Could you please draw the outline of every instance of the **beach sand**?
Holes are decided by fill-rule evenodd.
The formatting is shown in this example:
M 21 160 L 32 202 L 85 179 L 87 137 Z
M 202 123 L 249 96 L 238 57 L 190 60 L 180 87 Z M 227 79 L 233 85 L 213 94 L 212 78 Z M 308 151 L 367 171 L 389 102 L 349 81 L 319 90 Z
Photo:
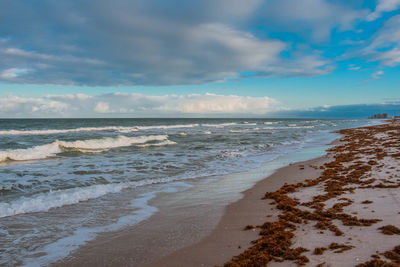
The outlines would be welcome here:
M 310 266 L 382 266 L 386 264 L 393 264 L 387 266 L 398 266 L 400 261 L 400 126 L 397 120 L 394 124 L 390 124 L 340 131 L 344 136 L 336 146 L 330 150 L 327 156 L 317 159 L 284 167 L 246 192 L 243 199 L 227 207 L 225 214 L 213 233 L 197 244 L 180 250 L 151 264 L 150 266 L 210 266 L 219 265 L 234 266 L 285 266 L 305 265 Z M 230 261 L 231 255 L 237 255 Z
M 147 266 L 209 266 L 220 265 L 229 260 L 235 255 L 243 251 L 251 246 L 251 241 L 258 238 L 258 230 L 254 229 L 247 231 L 243 230 L 246 225 L 258 225 L 268 221 L 274 221 L 280 213 L 278 209 L 270 205 L 271 200 L 261 200 L 267 190 L 277 190 L 286 183 L 295 183 L 303 181 L 308 178 L 318 178 L 320 171 L 310 167 L 310 165 L 315 166 L 321 165 L 331 159 L 327 156 L 319 158 L 303 162 L 291 164 L 278 170 L 273 174 L 267 178 L 259 182 L 252 188 L 243 192 L 244 195 L 242 199 L 226 207 L 225 212 L 223 216 L 218 224 L 211 234 L 203 239 L 198 243 L 189 247 L 184 248 L 154 262 Z
M 341 131 L 343 136 L 336 146 L 328 151 L 328 155 L 315 159 L 290 165 L 280 169 L 245 192 L 240 200 L 227 206 L 222 217 L 215 216 L 220 210 L 211 208 L 202 216 L 205 225 L 210 217 L 210 225 L 216 225 L 211 232 L 182 227 L 177 224 L 175 230 L 169 232 L 177 235 L 169 237 L 176 240 L 180 245 L 168 247 L 168 242 L 158 243 L 157 236 L 162 235 L 163 221 L 159 220 L 158 227 L 146 227 L 154 231 L 133 234 L 131 229 L 119 232 L 118 237 L 112 233 L 63 261 L 54 265 L 61 266 L 203 266 L 266 266 L 294 266 L 303 264 L 307 266 L 355 266 L 373 260 L 369 266 L 381 266 L 386 262 L 393 264 L 387 266 L 397 266 L 400 262 L 399 248 L 395 249 L 400 243 L 400 196 L 400 124 L 396 123 Z M 137 242 L 148 242 L 138 250 Z M 182 221 L 182 225 L 190 225 L 190 221 Z M 221 218 L 217 224 L 212 221 Z M 145 223 L 139 226 L 146 229 Z

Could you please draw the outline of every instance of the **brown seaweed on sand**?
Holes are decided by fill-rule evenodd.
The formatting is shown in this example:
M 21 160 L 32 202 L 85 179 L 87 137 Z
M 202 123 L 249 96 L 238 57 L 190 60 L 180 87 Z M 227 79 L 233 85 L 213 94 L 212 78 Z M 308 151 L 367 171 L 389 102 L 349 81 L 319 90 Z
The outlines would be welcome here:
M 322 255 L 324 252 L 325 251 L 328 249 L 324 247 L 318 247 L 314 249 L 313 254 L 316 255 Z
M 347 250 L 349 250 L 353 248 L 354 248 L 354 246 L 342 244 L 335 243 L 331 243 L 329 247 L 330 250 L 334 250 L 334 253 L 341 253 Z
M 321 230 L 328 230 L 341 237 L 345 233 L 335 225 L 335 221 L 341 221 L 345 227 L 357 226 L 368 227 L 382 220 L 379 219 L 369 219 L 359 218 L 345 212 L 344 208 L 353 204 L 352 200 L 341 195 L 351 193 L 356 190 L 380 188 L 400 188 L 400 182 L 396 183 L 392 181 L 373 178 L 371 174 L 372 167 L 377 168 L 381 167 L 380 161 L 387 157 L 393 157 L 398 156 L 399 152 L 388 153 L 382 148 L 387 147 L 400 149 L 400 136 L 394 134 L 389 136 L 398 142 L 382 143 L 379 147 L 379 139 L 376 134 L 383 133 L 398 132 L 399 128 L 398 124 L 387 124 L 378 126 L 341 130 L 340 133 L 344 135 L 341 139 L 341 143 L 328 151 L 333 154 L 334 159 L 320 167 L 321 175 L 315 179 L 310 179 L 294 184 L 285 184 L 278 190 L 274 192 L 267 192 L 263 198 L 273 200 L 273 204 L 281 212 L 276 222 L 267 222 L 260 226 L 260 238 L 251 242 L 252 246 L 225 264 L 225 266 L 265 266 L 272 260 L 280 262 L 287 260 L 293 261 L 299 265 L 303 265 L 309 261 L 307 257 L 301 254 L 308 250 L 301 247 L 294 248 L 292 240 L 298 227 L 311 221 L 315 221 L 314 228 Z M 384 264 L 398 264 L 400 247 L 396 247 L 393 251 L 385 252 L 385 257 L 390 259 L 391 263 L 381 260 L 378 255 L 372 260 L 358 266 L 396 266 Z M 320 194 L 313 196 L 311 201 L 303 203 L 290 195 L 302 188 L 317 186 L 324 188 Z M 344 244 L 333 243 L 328 247 L 335 253 L 342 253 L 355 247 Z M 400 234 L 400 229 L 391 225 L 379 228 L 383 233 Z M 329 248 L 318 247 L 313 250 L 313 255 L 321 255 Z M 327 201 L 332 199 L 336 202 L 332 207 L 326 209 Z M 371 200 L 364 200 L 361 204 L 371 204 Z M 361 155 L 372 159 L 363 161 Z
M 390 260 L 390 262 L 383 260 L 378 256 L 376 255 L 372 255 L 373 259 L 364 263 L 357 265 L 357 267 L 399 267 L 400 265 L 400 245 L 398 246 L 397 246 L 392 250 L 387 251 L 381 254 L 384 255 L 386 259 Z
M 388 235 L 392 235 L 397 234 L 395 235 L 400 235 L 400 229 L 395 226 L 391 225 L 388 225 L 378 228 L 382 233 Z

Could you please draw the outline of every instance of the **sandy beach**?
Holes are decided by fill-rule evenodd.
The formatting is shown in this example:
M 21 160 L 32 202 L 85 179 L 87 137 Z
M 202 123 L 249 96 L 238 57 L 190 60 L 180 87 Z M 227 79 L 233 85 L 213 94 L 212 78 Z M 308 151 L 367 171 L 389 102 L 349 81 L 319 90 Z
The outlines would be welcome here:
M 262 199 L 266 189 L 273 190 L 277 190 L 286 183 L 295 183 L 303 181 L 308 178 L 313 179 L 319 177 L 320 171 L 310 167 L 310 165 L 315 166 L 322 165 L 330 160 L 329 155 L 315 159 L 289 165 L 278 170 L 272 175 L 256 184 L 253 188 L 243 192 L 244 195 L 242 199 L 228 206 L 222 218 L 213 232 L 198 243 L 192 246 L 184 248 L 166 257 L 160 259 L 147 266 L 207 266 L 222 265 L 229 260 L 235 255 L 243 251 L 251 246 L 251 241 L 257 239 L 259 235 L 259 231 L 255 229 L 244 231 L 244 227 L 248 225 L 258 225 L 262 224 L 266 221 L 272 221 L 276 219 L 280 213 L 278 209 L 270 205 L 271 201 Z
M 273 266 L 362 267 L 400 266 L 400 0 L 310 0 L 306 1 L 290 0 L 183 0 L 43 1 L 1 0 L 0 9 L 0 266 L 155 267 L 253 267 Z
M 243 199 L 227 208 L 225 215 L 213 233 L 198 244 L 175 253 L 153 264 L 152 266 L 212 266 L 212 263 L 227 266 L 289 266 L 293 265 L 322 266 L 398 266 L 400 262 L 400 229 L 399 154 L 399 123 L 341 131 L 344 136 L 338 145 L 331 149 L 326 157 L 282 168 L 273 175 L 257 184 L 254 188 L 246 192 Z M 233 257 L 231 261 L 225 262 L 234 253 L 239 254 Z M 255 232 L 260 234 L 255 238 Z
M 395 266 L 399 265 L 400 225 L 400 214 L 399 141 L 400 125 L 397 121 L 389 124 L 339 131 L 343 135 L 328 152 L 326 156 L 285 166 L 243 193 L 243 198 L 225 208 L 223 215 L 211 233 L 203 232 L 194 233 L 190 228 L 186 230 L 195 235 L 190 241 L 182 228 L 175 230 L 182 245 L 171 248 L 159 249 L 165 244 L 149 243 L 154 249 L 135 251 L 135 235 L 126 231 L 116 237 L 111 235 L 101 244 L 97 243 L 56 264 L 58 266 L 82 266 L 92 264 L 107 266 L 115 265 L 132 266 L 292 266 L 300 265 L 313 266 L 384 266 Z M 142 236 L 157 234 L 158 230 L 162 229 L 162 221 L 159 226 L 153 233 L 142 233 Z M 210 208 L 209 215 L 219 212 Z

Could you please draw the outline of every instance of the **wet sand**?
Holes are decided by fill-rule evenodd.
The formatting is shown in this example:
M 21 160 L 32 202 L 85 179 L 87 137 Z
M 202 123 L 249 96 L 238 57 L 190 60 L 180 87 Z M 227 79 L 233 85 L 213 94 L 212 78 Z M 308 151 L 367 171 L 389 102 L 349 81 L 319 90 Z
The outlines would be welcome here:
M 400 220 L 400 125 L 396 124 L 341 131 L 344 136 L 335 148 L 331 149 L 327 155 L 316 159 L 289 165 L 280 169 L 245 192 L 240 200 L 225 207 L 223 217 L 218 216 L 223 207 L 217 205 L 200 209 L 202 222 L 191 222 L 190 216 L 180 218 L 180 222 L 173 218 L 169 225 L 176 225 L 167 231 L 172 241 L 158 243 L 157 238 L 165 229 L 164 224 L 168 214 L 158 215 L 160 219 L 152 220 L 150 227 L 146 227 L 146 222 L 120 232 L 116 237 L 113 233 L 96 240 L 95 244 L 56 264 L 58 266 L 174 266 L 266 266 L 294 266 L 298 265 L 317 266 L 354 266 L 371 261 L 370 264 L 399 264 L 400 255 L 394 247 L 400 245 L 400 237 L 397 233 Z M 204 225 L 204 228 L 193 229 L 192 225 Z M 243 230 L 247 225 L 250 230 Z M 194 204 L 193 213 L 197 210 Z
M 193 208 L 176 206 L 178 205 L 164 202 L 170 198 L 157 197 L 157 207 L 162 202 L 165 206 L 149 220 L 117 233 L 106 233 L 62 261 L 55 264 L 57 266 L 168 266 L 213 266 L 217 263 L 222 264 L 236 254 L 249 246 L 251 241 L 259 236 L 257 231 L 243 231 L 243 227 L 250 223 L 256 224 L 261 223 L 266 219 L 265 212 L 276 217 L 278 210 L 270 208 L 269 201 L 260 200 L 265 193 L 265 188 L 278 189 L 286 182 L 298 182 L 310 177 L 318 177 L 319 172 L 308 165 L 318 165 L 328 161 L 328 157 L 324 156 L 316 159 L 283 167 L 267 178 L 262 180 L 250 189 L 243 192 L 243 196 L 240 200 L 225 207 L 197 201 L 193 201 Z M 169 210 L 171 206 L 175 207 L 173 211 Z M 206 206 L 206 209 L 201 209 L 200 206 Z M 185 209 L 179 213 L 178 209 Z M 169 212 L 175 216 L 168 216 Z M 302 165 L 304 170 L 299 171 Z M 221 219 L 220 213 L 224 214 Z
M 229 260 L 235 255 L 243 251 L 251 246 L 251 241 L 257 239 L 259 230 L 255 229 L 247 231 L 243 230 L 246 225 L 258 225 L 268 221 L 272 221 L 276 219 L 279 214 L 279 210 L 269 204 L 273 201 L 267 200 L 261 200 L 267 190 L 277 190 L 286 183 L 295 183 L 303 181 L 308 178 L 316 178 L 320 175 L 320 171 L 310 167 L 322 165 L 330 160 L 330 156 L 324 156 L 319 158 L 303 162 L 291 164 L 278 170 L 273 174 L 267 178 L 259 182 L 252 188 L 244 192 L 243 198 L 236 202 L 226 207 L 225 212 L 223 216 L 218 224 L 211 234 L 203 239 L 198 243 L 189 247 L 184 248 L 154 262 L 147 266 L 210 266 L 221 265 Z
M 390 124 L 340 131 L 344 136 L 334 148 L 330 149 L 327 156 L 318 159 L 292 165 L 281 169 L 246 192 L 243 199 L 227 207 L 225 214 L 213 233 L 197 244 L 180 250 L 153 263 L 148 266 L 267 266 L 400 266 L 400 123 L 397 121 Z

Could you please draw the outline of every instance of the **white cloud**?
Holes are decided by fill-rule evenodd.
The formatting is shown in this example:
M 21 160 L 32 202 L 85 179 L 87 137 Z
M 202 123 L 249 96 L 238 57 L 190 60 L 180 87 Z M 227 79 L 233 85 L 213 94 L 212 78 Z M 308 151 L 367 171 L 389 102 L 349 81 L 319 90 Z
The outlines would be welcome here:
M 198 51 L 201 56 L 208 57 L 210 62 L 219 57 L 230 59 L 220 63 L 228 67 L 227 69 L 234 69 L 234 66 L 241 66 L 242 70 L 251 69 L 256 69 L 269 64 L 277 62 L 279 59 L 279 53 L 283 51 L 286 45 L 285 43 L 275 40 L 261 40 L 249 33 L 238 31 L 221 24 L 203 24 L 190 31 L 188 38 L 192 47 L 200 49 L 205 46 L 214 46 L 213 50 Z
M 367 20 L 370 21 L 376 20 L 377 18 L 381 17 L 382 13 L 387 12 L 389 12 L 397 9 L 400 5 L 400 0 L 380 0 L 376 1 L 378 2 L 374 12 L 370 13 L 367 17 Z
M 4 54 L 23 57 L 25 58 L 34 59 L 53 61 L 66 62 L 90 64 L 99 64 L 97 65 L 104 64 L 104 63 L 99 60 L 82 57 L 77 57 L 68 55 L 62 56 L 57 56 L 49 54 L 39 53 L 31 51 L 28 51 L 12 47 L 10 47 L 3 50 Z
M 380 70 L 375 72 L 371 75 L 371 79 L 376 80 L 376 79 L 380 79 L 383 74 L 384 74 L 384 71 Z
M 56 114 L 62 114 L 63 111 L 67 110 L 68 106 L 64 103 L 59 102 L 55 101 L 49 101 L 45 99 L 41 98 L 29 98 L 12 95 L 8 95 L 7 97 L 0 98 L 0 114 L 4 117 L 28 117 L 35 116 L 35 114 L 39 114 L 41 116 L 46 116 Z
M 2 78 L 8 80 L 16 78 L 29 72 L 29 70 L 28 69 L 20 68 L 8 68 L 10 69 L 6 69 L 1 72 L 0 73 L 0 78 Z
M 304 35 L 309 36 L 316 41 L 325 41 L 329 39 L 332 28 L 337 28 L 339 30 L 349 30 L 353 29 L 353 25 L 356 21 L 364 18 L 368 11 L 363 9 L 356 10 L 352 8 L 344 3 L 338 3 L 333 1 L 321 0 L 304 0 L 300 1 L 296 0 L 279 0 L 275 1 L 268 1 L 263 11 L 265 14 L 265 20 L 270 24 L 274 25 L 276 24 L 285 26 L 289 32 L 299 32 Z
M 382 62 L 383 62 L 384 65 L 391 66 L 395 66 L 399 64 L 400 62 L 400 51 L 398 47 L 396 47 L 391 50 L 384 52 L 380 52 L 376 57 L 376 59 Z
M 372 73 L 370 78 L 369 79 L 365 79 L 364 82 L 369 82 L 369 81 L 381 79 L 384 74 L 384 71 L 380 70 L 379 70 L 377 71 L 376 71 Z
M 109 107 L 108 103 L 100 102 L 98 102 L 95 107 L 94 110 L 97 112 L 101 113 L 105 113 L 109 111 Z
M 164 117 L 185 116 L 189 117 L 198 116 L 233 116 L 237 115 L 252 116 L 267 114 L 282 109 L 281 105 L 277 100 L 267 97 L 248 97 L 232 95 L 201 94 L 181 95 L 168 95 L 154 96 L 141 94 L 127 93 L 113 93 L 109 94 L 94 96 L 76 95 L 49 95 L 38 98 L 27 98 L 11 95 L 0 99 L 0 113 L 2 117 L 100 117 L 104 116 L 119 117 Z
M 396 15 L 387 20 L 382 27 L 373 35 L 371 43 L 361 51 L 362 56 L 366 57 L 371 60 L 375 61 L 379 61 L 382 65 L 387 66 L 397 66 L 400 62 L 400 15 Z
M 356 64 L 351 64 L 348 66 L 348 70 L 358 71 L 362 68 L 359 66 L 354 65 Z
M 209 94 L 203 95 L 190 95 L 178 101 L 176 110 L 185 113 L 217 114 L 264 114 L 273 109 L 278 103 L 277 101 L 268 97 L 244 97 L 232 95 L 228 96 Z

